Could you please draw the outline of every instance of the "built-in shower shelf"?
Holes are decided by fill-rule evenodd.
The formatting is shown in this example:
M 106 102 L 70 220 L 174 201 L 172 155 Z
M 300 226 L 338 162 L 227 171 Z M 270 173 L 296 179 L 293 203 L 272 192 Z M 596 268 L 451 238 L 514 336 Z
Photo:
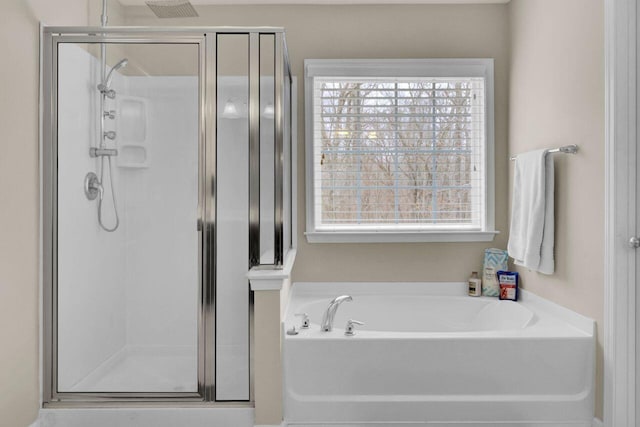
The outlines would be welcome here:
M 149 112 L 148 101 L 144 98 L 122 95 L 118 99 L 118 109 L 116 118 L 118 154 L 117 161 L 118 167 L 125 168 L 148 168 L 150 165 L 150 158 L 149 154 L 150 146 L 149 129 L 147 125 Z
M 118 166 L 122 168 L 149 168 L 149 163 L 147 147 L 141 145 L 127 144 L 123 144 L 119 146 L 118 161 Z

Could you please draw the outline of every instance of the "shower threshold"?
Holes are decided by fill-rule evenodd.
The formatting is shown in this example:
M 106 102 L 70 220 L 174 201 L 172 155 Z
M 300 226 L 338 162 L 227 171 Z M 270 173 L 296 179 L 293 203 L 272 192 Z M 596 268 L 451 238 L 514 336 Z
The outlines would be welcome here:
M 116 426 L 139 427 L 174 427 L 178 426 L 201 427 L 222 426 L 245 427 L 254 427 L 254 409 L 249 407 L 240 408 L 222 407 L 204 407 L 198 408 L 192 407 L 162 408 L 132 408 L 121 407 L 117 408 L 87 408 L 41 409 L 38 418 L 30 427 L 88 427 L 112 427 Z

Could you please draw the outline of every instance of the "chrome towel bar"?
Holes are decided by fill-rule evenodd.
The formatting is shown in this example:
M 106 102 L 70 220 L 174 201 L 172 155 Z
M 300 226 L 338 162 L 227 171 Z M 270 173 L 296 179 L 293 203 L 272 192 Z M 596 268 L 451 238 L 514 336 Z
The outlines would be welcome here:
M 578 145 L 575 144 L 563 146 L 560 147 L 547 150 L 547 153 L 560 153 L 573 154 L 577 153 L 578 149 Z M 515 160 L 517 156 L 511 156 L 510 160 Z

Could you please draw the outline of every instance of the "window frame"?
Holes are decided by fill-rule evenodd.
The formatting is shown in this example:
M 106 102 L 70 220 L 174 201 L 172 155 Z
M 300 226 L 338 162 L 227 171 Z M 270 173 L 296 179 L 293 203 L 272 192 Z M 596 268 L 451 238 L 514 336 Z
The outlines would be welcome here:
M 309 243 L 365 243 L 390 242 L 490 242 L 498 232 L 495 229 L 494 112 L 494 62 L 493 58 L 455 59 L 306 59 L 304 63 L 305 98 L 306 226 L 305 235 Z M 316 230 L 316 199 L 314 182 L 316 175 L 314 157 L 314 114 L 314 81 L 316 77 L 320 78 L 335 77 L 360 77 L 364 78 L 387 77 L 433 77 L 437 78 L 456 77 L 480 77 L 485 79 L 485 133 L 484 162 L 485 208 L 483 213 L 484 221 L 480 229 L 463 229 L 469 227 L 460 227 L 452 226 L 448 229 L 428 230 L 411 229 L 406 231 L 398 230 L 362 230 L 350 229 L 346 225 L 344 230 Z

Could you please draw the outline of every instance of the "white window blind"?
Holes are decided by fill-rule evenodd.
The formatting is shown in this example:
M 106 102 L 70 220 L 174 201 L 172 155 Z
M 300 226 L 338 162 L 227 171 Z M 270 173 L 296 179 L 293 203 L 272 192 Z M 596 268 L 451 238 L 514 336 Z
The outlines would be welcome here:
M 366 79 L 362 78 L 318 78 L 314 80 L 315 118 L 314 152 L 317 174 L 315 189 L 319 211 L 316 227 L 320 229 L 359 228 L 433 228 L 453 226 L 480 229 L 483 208 L 484 80 L 480 78 L 397 79 L 389 78 Z
M 487 74 L 475 71 L 465 76 L 465 68 L 440 67 L 434 75 L 414 73 L 400 66 L 395 76 L 392 61 L 386 61 L 382 68 L 373 66 L 371 73 L 359 63 L 351 69 L 332 72 L 331 67 L 322 64 L 307 81 L 308 106 L 307 119 L 311 169 L 310 181 L 312 218 L 307 231 L 326 233 L 391 232 L 434 232 L 493 231 L 487 215 L 489 198 L 488 184 L 487 146 Z

